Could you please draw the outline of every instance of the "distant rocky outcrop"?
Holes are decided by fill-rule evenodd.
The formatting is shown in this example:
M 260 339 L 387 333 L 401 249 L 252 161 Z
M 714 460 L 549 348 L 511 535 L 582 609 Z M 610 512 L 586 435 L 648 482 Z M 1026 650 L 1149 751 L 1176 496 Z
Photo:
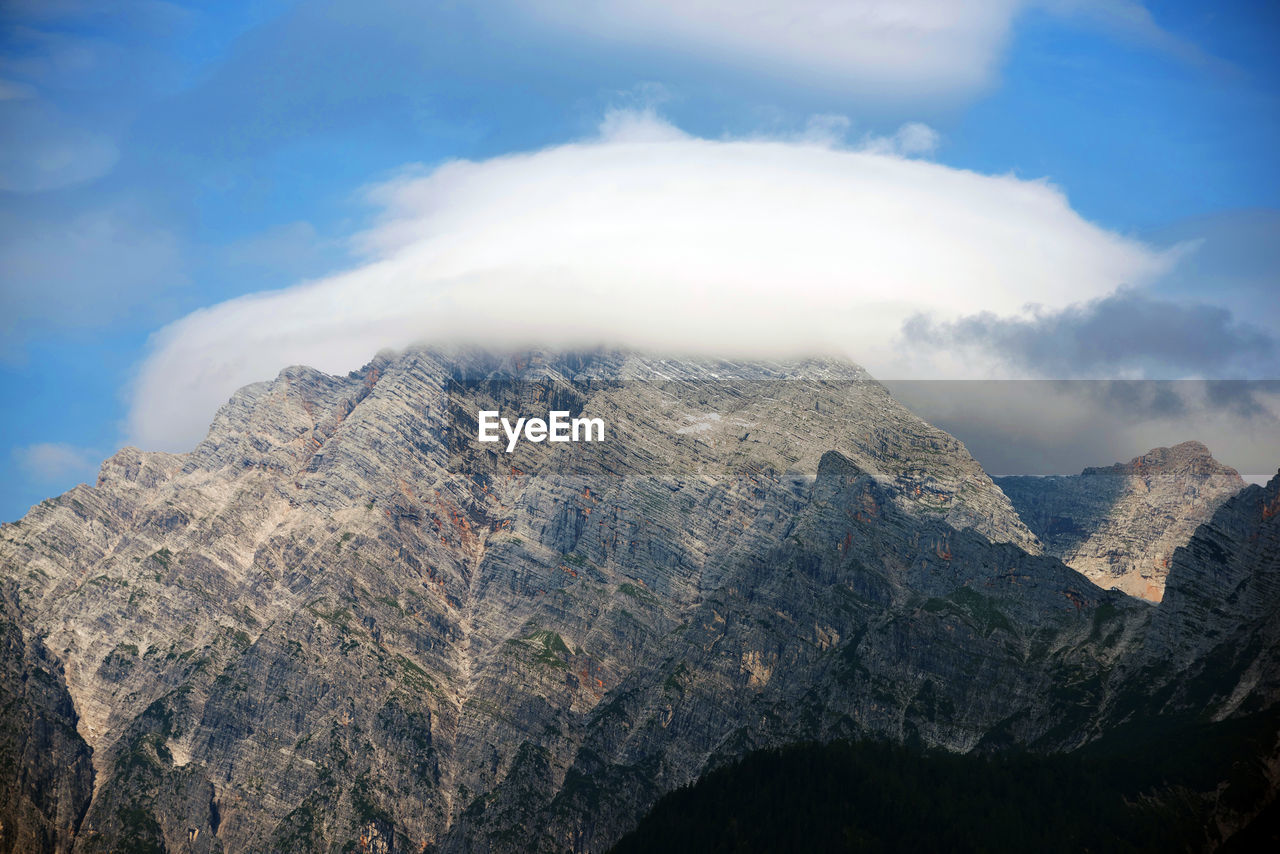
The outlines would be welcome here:
M 1124 464 L 1086 468 L 1080 475 L 1039 477 L 1016 476 L 994 478 L 1013 503 L 1021 518 L 1045 545 L 1045 549 L 1104 588 L 1116 587 L 1131 595 L 1158 602 L 1162 597 L 1175 548 L 1185 545 L 1199 525 L 1210 519 L 1219 505 L 1246 485 L 1235 470 L 1217 462 L 1202 443 L 1190 441 L 1168 448 L 1157 448 Z
M 380 357 L 344 378 L 296 367 L 235 394 L 193 452 L 175 455 L 123 450 L 105 463 L 96 486 L 80 486 L 0 528 L 0 570 L 13 598 L 6 690 L 47 673 L 51 689 L 22 701 L 62 722 L 57 749 L 21 776 L 62 795 L 23 817 L 37 850 L 188 851 L 606 850 L 661 795 L 756 748 L 809 739 L 873 737 L 962 751 L 1075 750 L 1147 708 L 1152 714 L 1228 716 L 1273 704 L 1271 611 L 1234 621 L 1233 593 L 1194 580 L 1221 571 L 1212 557 L 1179 563 L 1161 608 L 1100 587 L 1050 555 L 960 442 L 909 413 L 859 367 L 827 359 L 781 363 L 662 359 L 619 353 L 497 355 L 418 349 Z M 608 440 L 590 445 L 521 444 L 514 452 L 473 440 L 478 410 L 542 416 L 551 408 L 604 418 Z M 1228 543 L 1255 536 L 1253 517 L 1224 527 L 1220 547 L 1244 589 L 1273 551 L 1232 558 Z M 1212 611 L 1217 638 L 1248 624 L 1249 645 L 1224 664 L 1206 663 L 1219 647 L 1197 634 L 1197 608 Z M 1183 691 L 1182 673 L 1212 672 L 1215 692 Z M 0 803 L 22 803 L 20 780 L 6 778 Z M 80 799 L 92 750 L 92 800 Z

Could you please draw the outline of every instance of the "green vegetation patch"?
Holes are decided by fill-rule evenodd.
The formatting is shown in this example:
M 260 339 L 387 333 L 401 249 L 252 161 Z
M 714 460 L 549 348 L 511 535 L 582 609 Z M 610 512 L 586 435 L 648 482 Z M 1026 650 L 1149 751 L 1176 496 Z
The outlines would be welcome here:
M 664 691 L 669 692 L 677 692 L 683 690 L 682 679 L 687 676 L 690 672 L 686 662 L 682 660 L 672 672 L 668 675 L 664 681 L 663 686 Z
M 436 685 L 427 672 L 417 664 L 403 655 L 396 654 L 395 659 L 400 668 L 402 682 L 408 687 L 417 691 L 437 691 Z
M 528 648 L 534 651 L 534 662 L 550 667 L 564 669 L 568 667 L 566 659 L 573 654 L 558 632 L 546 629 L 540 629 L 523 638 L 514 638 L 507 641 L 509 645 Z
M 623 583 L 618 588 L 620 592 L 641 602 L 650 605 L 656 605 L 658 602 L 657 598 L 652 593 L 640 586 L 629 583 Z

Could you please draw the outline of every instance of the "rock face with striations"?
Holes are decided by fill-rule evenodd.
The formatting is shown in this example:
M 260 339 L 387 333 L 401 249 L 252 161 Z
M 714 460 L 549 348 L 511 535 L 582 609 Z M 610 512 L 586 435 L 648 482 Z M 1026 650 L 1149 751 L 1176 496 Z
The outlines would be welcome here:
M 1045 549 L 1104 588 L 1116 587 L 1131 595 L 1158 602 L 1162 598 L 1174 551 L 1186 543 L 1199 525 L 1209 520 L 1219 505 L 1246 485 L 1236 471 L 1217 462 L 1204 445 L 1191 440 L 1169 448 L 1157 448 L 1126 463 L 1084 469 L 1081 475 L 1041 477 L 1012 476 L 994 479 L 1015 505 L 1021 517 L 1045 545 Z
M 71 852 L 77 830 L 89 804 L 93 786 L 90 750 L 76 731 L 76 712 L 62 680 L 61 666 L 40 640 L 24 629 L 13 581 L 0 579 L 0 781 L 0 852 Z
M 97 486 L 79 486 L 0 530 L 0 567 L 14 599 L 7 683 L 49 673 L 51 689 L 25 702 L 62 725 L 56 758 L 23 774 L 62 794 L 56 807 L 36 802 L 43 851 L 605 850 L 661 795 L 750 749 L 794 740 L 869 735 L 963 750 L 1068 749 L 1086 742 L 1136 701 L 1123 673 L 1143 673 L 1139 699 L 1175 683 L 1179 674 L 1152 670 L 1157 651 L 1173 644 L 1194 665 L 1213 650 L 1194 643 L 1196 608 L 1213 608 L 1229 624 L 1232 605 L 1173 597 L 1159 609 L 1096 585 L 1049 555 L 960 442 L 907 412 L 861 369 L 842 362 L 749 363 L 657 359 L 617 353 L 497 355 L 419 349 L 379 358 L 344 378 L 295 367 L 235 395 L 191 454 L 118 453 L 104 464 Z M 606 441 L 588 444 L 476 443 L 476 412 L 492 409 L 512 418 L 560 409 L 605 420 Z M 1208 698 L 1168 699 L 1159 710 L 1226 714 L 1275 702 L 1268 654 L 1252 645 L 1216 677 L 1226 686 Z M 1248 636 L 1272 638 L 1269 611 Z M 8 802 L 35 816 L 9 782 Z M 1240 560 L 1240 576 L 1253 578 L 1255 557 Z

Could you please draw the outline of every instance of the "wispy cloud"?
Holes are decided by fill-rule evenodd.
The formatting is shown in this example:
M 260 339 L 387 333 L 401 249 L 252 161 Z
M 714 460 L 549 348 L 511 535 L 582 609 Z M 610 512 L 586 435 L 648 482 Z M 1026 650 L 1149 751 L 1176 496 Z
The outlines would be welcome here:
M 863 141 L 864 150 L 882 154 L 891 154 L 910 157 L 927 157 L 935 153 L 941 142 L 941 135 L 928 125 L 918 122 L 910 122 L 902 126 L 892 135 L 883 137 L 867 136 Z
M 1192 40 L 1180 36 L 1161 26 L 1147 7 L 1138 0 L 1040 0 L 1036 5 L 1065 18 L 1072 18 L 1121 39 L 1165 54 L 1185 63 L 1221 74 L 1238 75 L 1240 70 L 1206 51 Z
M 101 456 L 97 451 L 62 443 L 40 443 L 14 449 L 13 453 L 18 466 L 27 477 L 39 483 L 61 482 L 73 478 L 93 481 Z
M 153 0 L 130 0 L 109 4 L 58 0 L 54 2 L 6 1 L 0 27 L 3 43 L 0 55 L 0 191 L 38 193 L 86 184 L 111 172 L 120 159 L 122 140 L 148 91 L 160 88 L 173 63 L 156 49 L 184 23 L 190 14 L 177 5 Z
M 691 3 L 674 0 L 554 0 L 550 2 L 514 1 L 528 13 L 572 33 L 613 41 L 680 49 L 738 64 L 766 65 L 779 74 L 803 77 L 830 85 L 897 96 L 973 91 L 990 81 L 1017 11 L 1026 4 L 1021 0 L 989 0 L 960 4 L 939 0 L 788 0 L 709 0 Z
M 71 186 L 95 179 L 107 173 L 116 163 L 119 153 L 116 143 L 110 135 L 85 127 L 48 103 L 33 97 L 0 99 L 0 190 L 27 193 L 46 191 Z
M 817 144 L 825 146 L 854 148 L 868 153 L 904 157 L 930 157 L 936 153 L 941 144 L 942 138 L 938 132 L 928 125 L 921 122 L 909 122 L 902 125 L 894 132 L 889 134 L 863 133 L 856 143 L 850 144 L 850 136 L 855 123 L 847 116 L 835 113 L 822 113 L 810 116 L 802 130 L 790 138 L 796 142 Z
M 134 205 L 118 204 L 84 212 L 67 221 L 26 218 L 0 212 L 0 329 L 4 343 L 0 347 L 0 360 L 19 358 L 28 335 L 45 327 L 98 327 L 116 321 L 166 290 L 185 282 L 178 240 L 171 232 L 153 223 Z
M 1192 42 L 1168 32 L 1138 0 L 972 0 L 962 3 L 944 0 L 611 0 L 510 0 L 527 14 L 575 36 L 680 51 L 755 70 L 763 67 L 777 74 L 863 95 L 894 98 L 969 95 L 982 89 L 994 80 L 1018 15 L 1032 7 L 1205 67 L 1226 67 Z

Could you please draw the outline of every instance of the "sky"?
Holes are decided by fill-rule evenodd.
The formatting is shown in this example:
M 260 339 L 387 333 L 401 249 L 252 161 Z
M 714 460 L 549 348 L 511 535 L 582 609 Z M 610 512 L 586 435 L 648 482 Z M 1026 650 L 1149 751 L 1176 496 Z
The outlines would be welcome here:
M 493 346 L 625 346 L 648 350 L 773 357 L 816 350 L 851 357 L 896 388 L 918 412 L 960 436 L 992 473 L 1067 473 L 1194 437 L 1255 480 L 1280 466 L 1280 67 L 1280 8 L 1272 3 L 1140 3 L 1135 0 L 894 0 L 806 0 L 387 2 L 0 0 L 0 375 L 8 416 L 0 420 L 0 520 L 95 476 L 100 461 L 127 443 L 154 450 L 189 450 L 234 388 L 300 362 L 333 372 L 356 369 L 382 348 L 462 340 Z

